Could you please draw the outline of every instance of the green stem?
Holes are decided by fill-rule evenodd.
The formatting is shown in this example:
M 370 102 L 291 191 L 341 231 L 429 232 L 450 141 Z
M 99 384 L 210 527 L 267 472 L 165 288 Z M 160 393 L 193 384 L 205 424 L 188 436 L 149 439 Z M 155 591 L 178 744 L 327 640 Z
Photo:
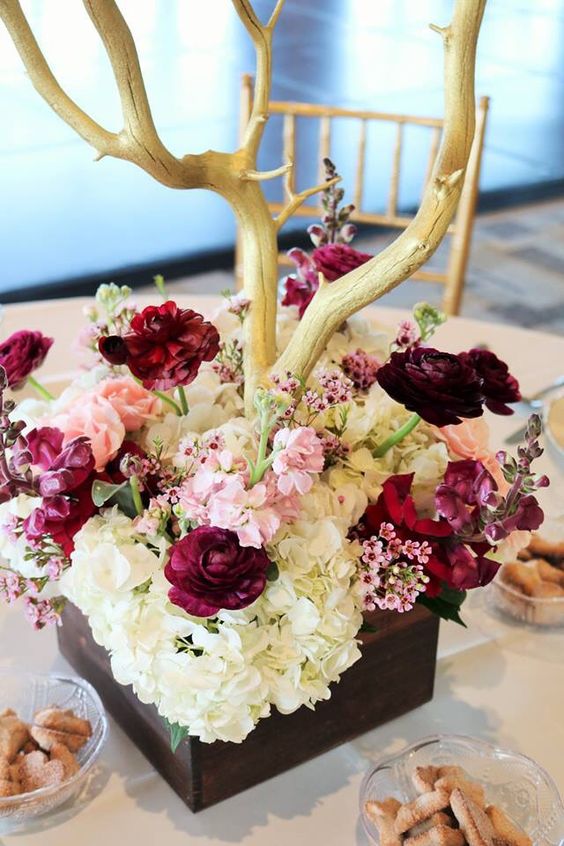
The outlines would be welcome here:
M 391 448 L 402 440 L 418 425 L 422 418 L 417 414 L 413 414 L 404 425 L 399 428 L 395 433 L 391 435 L 381 444 L 373 450 L 372 454 L 375 458 L 379 458 L 385 455 L 388 451 Z
M 133 502 L 138 515 L 142 514 L 144 510 L 139 485 L 138 477 L 134 475 L 130 477 L 130 485 L 132 493 Z
M 56 398 L 42 385 L 31 375 L 27 377 L 28 383 L 46 400 L 52 401 Z
M 157 390 L 151 391 L 164 402 L 174 409 L 175 413 L 179 416 L 182 416 L 182 410 L 180 406 L 170 397 L 166 394 L 162 392 Z
M 180 405 L 183 415 L 187 415 L 189 412 L 189 408 L 187 399 L 185 391 L 183 386 L 178 386 L 177 391 L 178 389 L 178 394 L 180 401 Z
M 261 432 L 256 462 L 249 481 L 250 487 L 259 482 L 262 478 L 266 470 L 269 465 L 266 461 L 266 452 L 268 444 L 268 438 L 272 427 L 266 426 L 266 421 L 262 420 Z M 273 457 L 270 462 L 272 464 Z

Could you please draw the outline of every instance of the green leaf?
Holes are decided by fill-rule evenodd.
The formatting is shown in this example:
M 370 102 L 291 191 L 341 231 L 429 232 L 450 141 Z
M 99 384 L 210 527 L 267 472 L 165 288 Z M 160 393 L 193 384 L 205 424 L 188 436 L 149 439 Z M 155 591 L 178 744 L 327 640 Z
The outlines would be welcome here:
M 360 633 L 376 633 L 380 630 L 377 627 L 370 623 L 364 620 L 359 630 Z
M 91 493 L 93 502 L 97 507 L 101 507 L 105 504 L 129 483 L 126 481 L 118 485 L 99 480 L 93 482 Z
M 418 602 L 443 619 L 452 621 L 466 628 L 466 625 L 460 616 L 460 608 L 466 597 L 466 592 L 444 587 L 441 593 L 438 597 L 431 598 L 422 593 L 418 598 Z
M 164 717 L 164 722 L 170 733 L 170 745 L 172 753 L 176 753 L 178 747 L 182 741 L 188 735 L 189 731 L 188 727 L 175 723 L 171 723 Z
M 117 505 L 123 513 L 132 518 L 137 517 L 137 511 L 133 499 L 131 488 L 128 480 L 118 485 L 99 480 L 95 480 L 92 486 L 91 496 L 94 503 L 97 507 Z
M 275 562 L 271 562 L 267 568 L 266 573 L 266 577 L 268 581 L 276 581 L 279 576 L 279 570 L 278 566 Z

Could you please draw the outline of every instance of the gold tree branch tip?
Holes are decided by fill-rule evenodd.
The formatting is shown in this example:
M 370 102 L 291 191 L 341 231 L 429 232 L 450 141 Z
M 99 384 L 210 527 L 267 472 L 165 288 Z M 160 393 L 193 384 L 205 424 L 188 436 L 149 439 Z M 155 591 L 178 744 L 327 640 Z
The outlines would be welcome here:
M 305 190 L 297 194 L 289 193 L 290 199 L 287 205 L 274 220 L 279 230 L 284 224 L 304 202 L 310 197 L 341 181 L 342 177 L 338 175 L 323 183 Z
M 448 34 L 449 26 L 441 26 L 434 23 L 429 23 L 429 27 L 431 30 L 444 37 Z
M 281 12 L 285 3 L 285 0 L 277 0 L 276 6 L 273 11 L 267 24 L 267 29 L 273 30 L 276 25 Z
M 289 162 L 282 165 L 278 168 L 268 171 L 243 170 L 240 174 L 240 178 L 245 181 L 267 181 L 276 178 L 285 174 L 293 167 L 293 163 Z

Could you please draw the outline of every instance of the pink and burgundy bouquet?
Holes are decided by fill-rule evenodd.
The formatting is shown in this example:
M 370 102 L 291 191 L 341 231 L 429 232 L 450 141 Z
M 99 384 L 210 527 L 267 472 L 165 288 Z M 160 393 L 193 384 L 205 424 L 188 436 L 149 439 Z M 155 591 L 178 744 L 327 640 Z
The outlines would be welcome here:
M 38 333 L 19 332 L 0 345 L 0 592 L 9 603 L 20 601 L 35 627 L 60 622 L 65 602 L 71 601 L 88 617 L 95 639 L 109 651 L 115 678 L 155 705 L 170 724 L 205 741 L 240 741 L 275 707 L 284 714 L 330 697 L 330 685 L 360 657 L 358 638 L 365 612 L 408 612 L 419 602 L 448 619 L 457 620 L 466 592 L 487 585 L 495 575 L 508 541 L 525 543 L 544 518 L 534 493 L 548 482 L 530 469 L 540 452 L 538 418 L 532 418 L 517 458 L 490 451 L 484 410 L 506 415 L 520 395 L 517 381 L 493 352 L 477 348 L 451 355 L 428 345 L 443 315 L 424 304 L 394 333 L 361 318 L 350 319 L 332 339 L 315 372 L 305 381 L 296 373 L 276 373 L 256 392 L 254 416 L 243 414 L 243 329 L 251 302 L 230 296 L 210 319 L 170 301 L 138 311 L 129 301 L 129 290 L 102 285 L 80 341 L 86 367 L 58 397 L 52 397 L 32 376 L 53 343 Z M 329 283 L 368 258 L 345 244 L 354 234 L 346 212 L 338 212 L 341 195 L 332 190 L 326 196 L 327 216 L 312 233 L 318 244 L 312 256 L 301 255 L 298 275 L 286 283 L 285 308 L 279 319 L 281 345 L 308 305 L 298 292 L 302 283 L 314 290 L 319 272 Z M 13 397 L 27 382 L 41 391 L 41 399 L 24 398 L 17 407 Z

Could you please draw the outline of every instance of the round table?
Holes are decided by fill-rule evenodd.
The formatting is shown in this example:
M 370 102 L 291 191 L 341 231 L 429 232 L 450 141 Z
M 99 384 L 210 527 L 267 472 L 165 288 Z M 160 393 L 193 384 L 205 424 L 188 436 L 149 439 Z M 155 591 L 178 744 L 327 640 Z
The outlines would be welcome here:
M 112 720 L 100 768 L 83 803 L 59 813 L 56 818 L 38 824 L 35 833 L 0 838 L 6 846 L 50 846 L 118 844 L 126 840 L 133 846 L 193 844 L 197 846 L 287 846 L 295 844 L 342 846 L 367 843 L 358 818 L 358 794 L 362 777 L 373 761 L 425 735 L 444 731 L 472 735 L 530 755 L 549 771 L 564 794 L 564 724 L 561 717 L 564 698 L 564 630 L 540 632 L 500 623 L 486 611 L 483 592 L 477 592 L 463 609 L 469 629 L 442 622 L 434 700 L 415 711 L 265 783 L 193 816 Z M 502 358 L 509 362 L 526 395 L 550 383 L 561 373 L 564 356 L 564 339 L 538 332 L 461 318 L 451 318 L 437 333 L 433 342 L 440 348 L 457 351 L 485 342 Z M 81 310 L 90 300 L 81 298 L 6 306 L 1 326 L 1 338 L 18 329 L 40 329 L 57 340 L 40 375 L 43 381 L 72 369 L 71 344 L 81 324 Z M 54 630 L 33 632 L 18 609 L 0 605 L 1 668 L 69 672 L 67 663 L 58 655 Z M 541 493 L 546 512 L 556 520 L 564 515 L 564 487 L 560 473 L 546 454 L 539 462 L 539 472 L 549 472 L 553 485 Z M 493 444 L 501 446 L 503 438 L 523 422 L 521 417 L 490 417 Z M 176 297 L 178 302 L 209 314 L 214 301 L 205 297 Z M 393 323 L 408 316 L 402 311 L 380 308 L 372 310 L 378 319 Z M 139 305 L 147 304 L 151 298 L 139 297 Z

